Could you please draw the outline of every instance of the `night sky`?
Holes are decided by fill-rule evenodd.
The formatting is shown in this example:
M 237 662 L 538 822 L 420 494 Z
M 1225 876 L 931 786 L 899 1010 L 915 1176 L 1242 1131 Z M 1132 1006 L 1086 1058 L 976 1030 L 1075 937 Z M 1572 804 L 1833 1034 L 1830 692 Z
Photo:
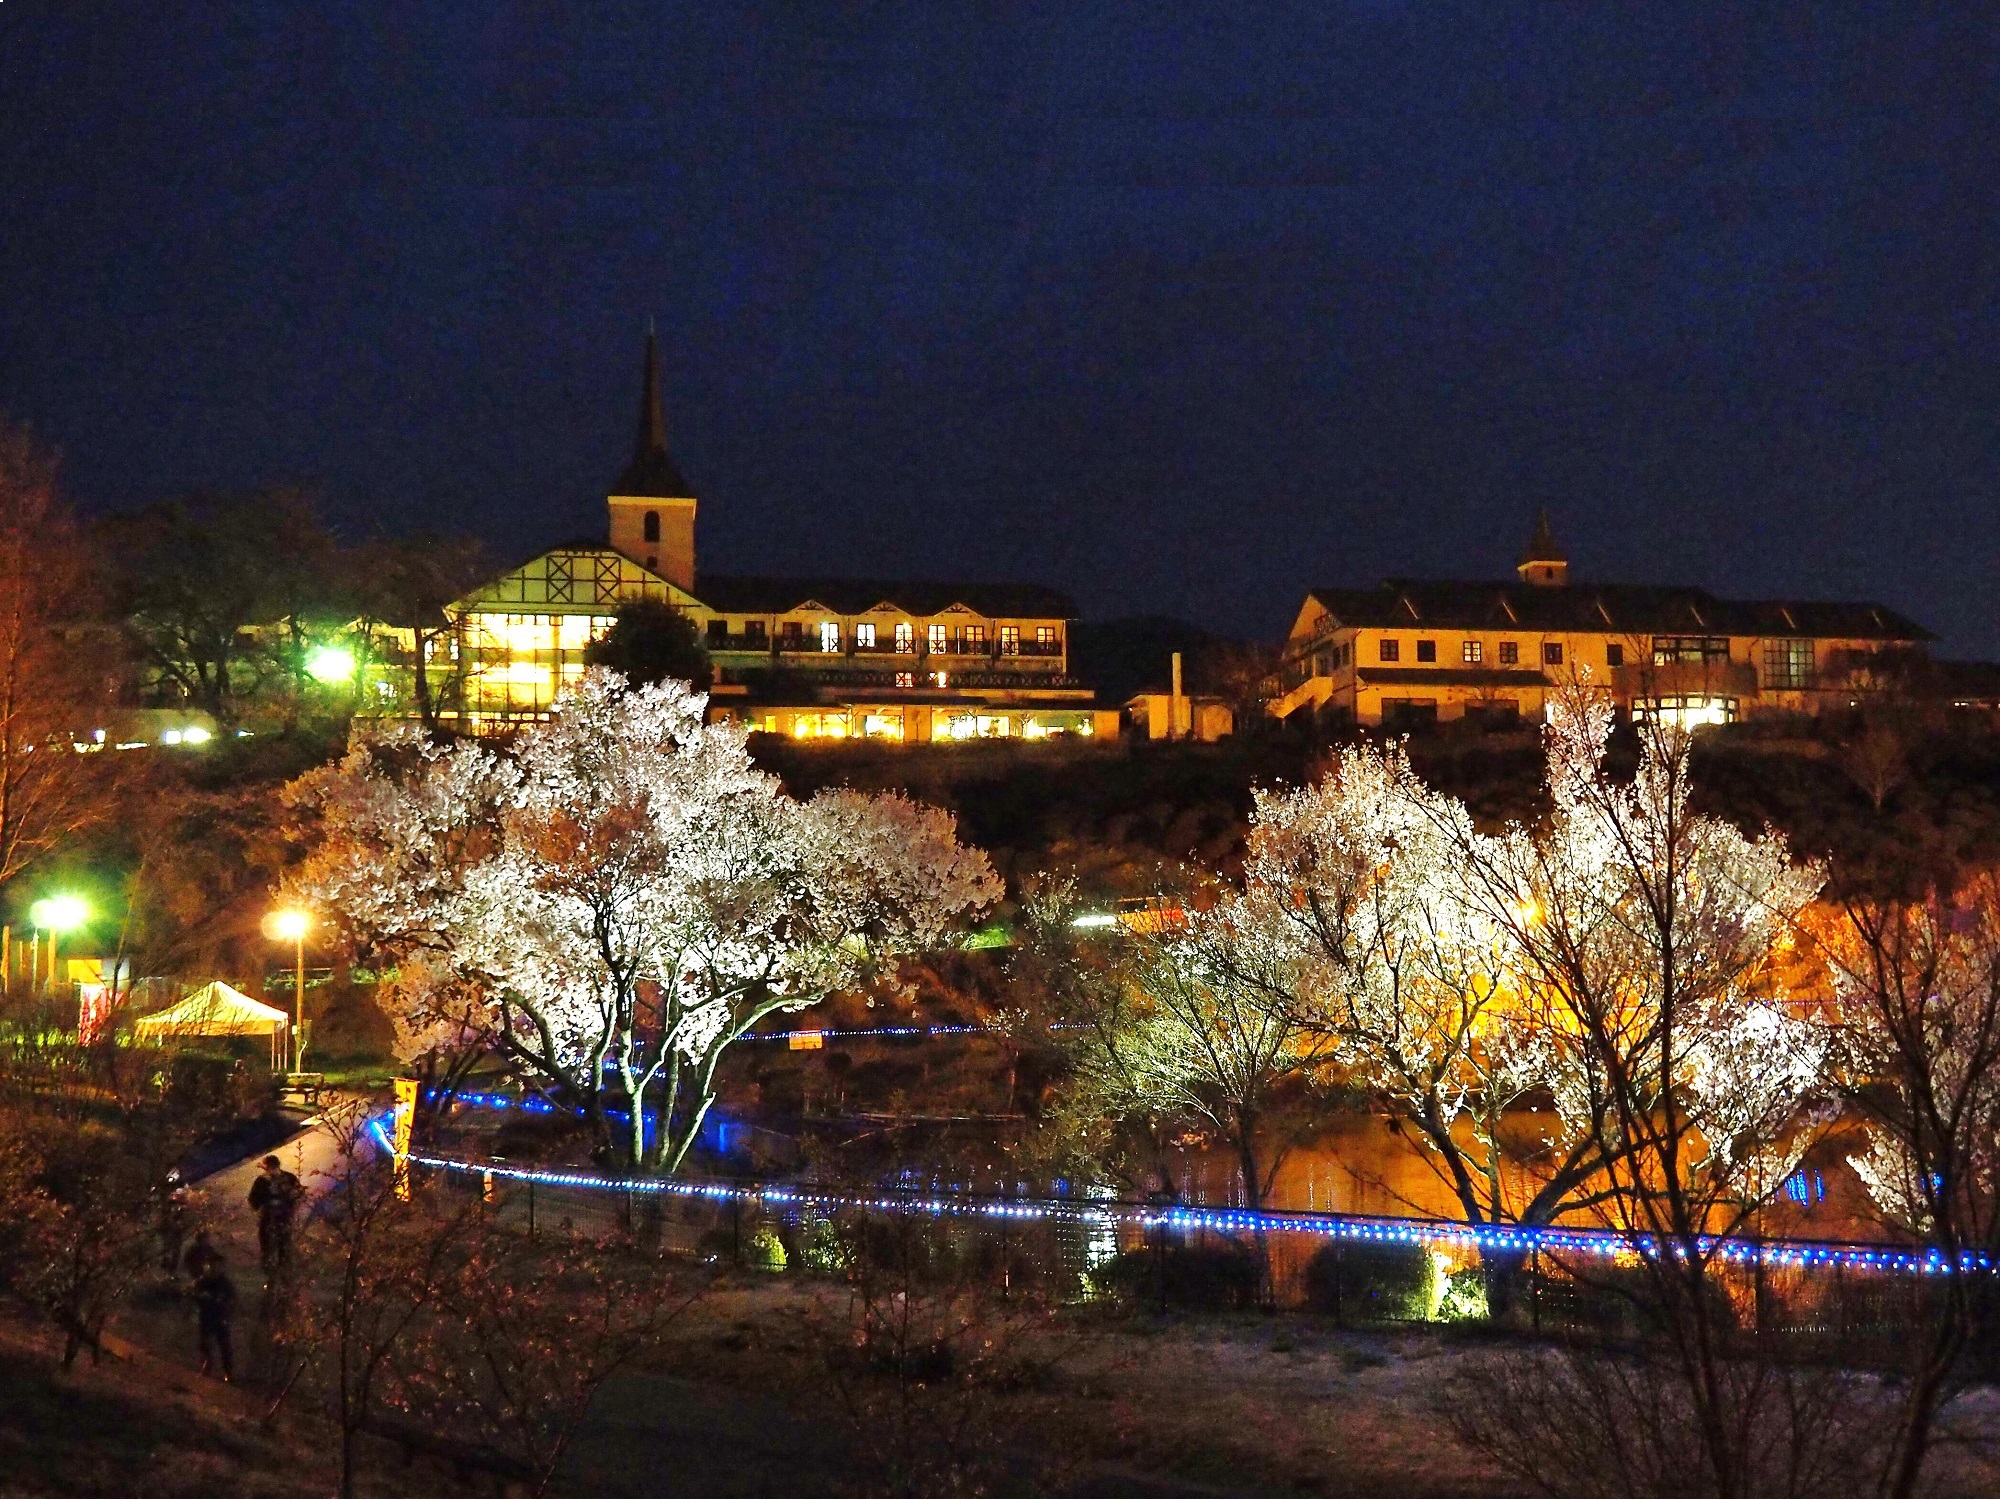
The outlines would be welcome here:
M 700 562 L 710 569 L 1019 578 L 1070 588 L 1091 616 L 1171 612 L 1242 634 L 1280 632 L 1309 584 L 1505 573 L 1544 504 L 1584 578 L 1702 584 L 1724 593 L 1876 598 L 1933 625 L 1953 655 L 2000 656 L 1999 59 L 1992 11 L 1922 7 L 1416 4 L 769 4 L 0 0 L 0 405 L 62 447 L 70 490 L 94 511 L 201 487 L 307 482 L 345 528 L 476 529 L 505 557 L 603 529 L 602 497 L 630 450 L 645 322 L 662 336 L 672 446 L 700 499 Z

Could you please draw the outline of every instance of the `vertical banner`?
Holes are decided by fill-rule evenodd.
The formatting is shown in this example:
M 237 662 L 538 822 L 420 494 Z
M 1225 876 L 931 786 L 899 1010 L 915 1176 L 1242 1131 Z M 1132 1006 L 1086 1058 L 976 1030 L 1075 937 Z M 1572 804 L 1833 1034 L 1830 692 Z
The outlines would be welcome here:
M 413 1138 L 414 1117 L 419 1085 L 416 1079 L 399 1078 L 394 1081 L 395 1103 L 392 1135 L 394 1156 L 394 1189 L 399 1199 L 408 1200 L 410 1196 L 410 1181 L 408 1160 Z

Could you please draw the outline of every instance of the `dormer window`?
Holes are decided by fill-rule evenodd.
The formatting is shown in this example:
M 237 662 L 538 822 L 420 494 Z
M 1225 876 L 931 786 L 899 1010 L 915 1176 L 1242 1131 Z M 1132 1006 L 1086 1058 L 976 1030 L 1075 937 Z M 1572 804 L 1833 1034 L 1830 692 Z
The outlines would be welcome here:
M 657 543 L 661 537 L 660 517 L 658 511 L 646 511 L 643 520 L 643 540 L 650 543 Z

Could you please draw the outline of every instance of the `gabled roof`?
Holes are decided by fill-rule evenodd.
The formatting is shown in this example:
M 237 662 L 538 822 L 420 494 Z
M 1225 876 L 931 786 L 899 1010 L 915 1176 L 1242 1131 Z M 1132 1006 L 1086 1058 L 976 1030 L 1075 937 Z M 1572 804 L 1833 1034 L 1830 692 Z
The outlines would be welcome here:
M 1308 594 L 1340 627 L 1382 629 L 1438 629 L 1651 635 L 1716 635 L 1848 639 L 1917 643 L 1936 639 L 1932 632 L 1905 616 L 1876 603 L 1786 600 L 1744 601 L 1721 599 L 1704 589 L 1645 585 L 1580 585 L 1541 587 L 1511 582 L 1391 579 L 1374 588 L 1314 588 Z
M 802 578 L 704 574 L 696 580 L 700 600 L 718 613 L 779 614 L 811 605 L 844 615 L 863 615 L 886 603 L 913 616 L 939 615 L 957 603 L 985 617 L 1072 619 L 1078 614 L 1073 600 L 1058 590 L 1034 584 L 965 583 L 919 580 L 885 580 L 812 577 Z
M 699 602 L 671 582 L 601 543 L 580 542 L 557 545 L 476 589 L 449 605 L 449 612 L 598 613 L 608 613 L 633 598 L 659 598 L 683 606 Z

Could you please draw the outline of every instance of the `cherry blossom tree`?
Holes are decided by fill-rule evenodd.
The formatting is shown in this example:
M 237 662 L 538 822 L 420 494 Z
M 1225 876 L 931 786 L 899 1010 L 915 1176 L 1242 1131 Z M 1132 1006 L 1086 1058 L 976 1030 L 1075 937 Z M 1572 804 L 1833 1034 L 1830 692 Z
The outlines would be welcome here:
M 607 1142 L 618 1111 L 624 1152 L 637 1169 L 673 1171 L 681 1165 L 713 1101 L 715 1069 L 726 1049 L 763 1018 L 869 981 L 894 954 L 938 946 L 1001 891 L 984 855 L 959 843 L 951 816 L 896 795 L 830 790 L 801 803 L 749 762 L 742 727 L 704 722 L 705 696 L 676 681 L 631 690 L 615 672 L 594 668 L 507 752 L 481 742 L 441 745 L 406 727 L 358 741 L 341 764 L 306 776 L 289 793 L 317 844 L 291 884 L 292 895 L 330 916 L 353 939 L 400 961 L 424 961 L 434 979 L 411 996 L 480 994 L 495 1043 L 526 1078 L 586 1112 Z M 405 1016 L 413 1035 L 436 1024 L 463 1029 L 463 1016 Z
M 1632 1242 L 1670 1360 L 1692 1411 L 1709 1487 L 1738 1494 L 1751 1482 L 1757 1415 L 1746 1404 L 1744 1352 L 1719 1283 L 1719 1236 L 1737 1233 L 1776 1192 L 1830 1114 L 1824 1102 L 1825 1033 L 1780 990 L 1776 955 L 1790 927 L 1823 883 L 1819 867 L 1795 864 L 1779 834 L 1752 836 L 1689 807 L 1691 742 L 1688 732 L 1665 722 L 1641 722 L 1639 767 L 1629 783 L 1609 775 L 1603 757 L 1614 714 L 1608 697 L 1580 681 L 1555 697 L 1546 734 L 1551 812 L 1544 828 L 1512 827 L 1492 837 L 1455 835 L 1454 878 L 1505 950 L 1503 985 L 1536 996 L 1552 1021 L 1549 1082 L 1567 1128 L 1588 1135 L 1602 1164 L 1599 1212 Z
M 1322 781 L 1302 789 L 1259 792 L 1246 861 L 1247 898 L 1269 910 L 1268 931 L 1297 949 L 1298 961 L 1272 970 L 1294 982 L 1285 1002 L 1305 1024 L 1332 1039 L 1335 1061 L 1418 1131 L 1427 1155 L 1471 1223 L 1545 1224 L 1592 1201 L 1587 1189 L 1602 1168 L 1597 1142 L 1582 1123 L 1550 1110 L 1537 1111 L 1541 1134 L 1522 1130 L 1523 1105 L 1554 1093 L 1554 1074 L 1577 1061 L 1539 992 L 1517 983 L 1508 939 L 1464 881 L 1466 852 L 1484 847 L 1463 804 L 1432 791 L 1413 773 L 1400 749 L 1361 745 L 1343 749 Z

